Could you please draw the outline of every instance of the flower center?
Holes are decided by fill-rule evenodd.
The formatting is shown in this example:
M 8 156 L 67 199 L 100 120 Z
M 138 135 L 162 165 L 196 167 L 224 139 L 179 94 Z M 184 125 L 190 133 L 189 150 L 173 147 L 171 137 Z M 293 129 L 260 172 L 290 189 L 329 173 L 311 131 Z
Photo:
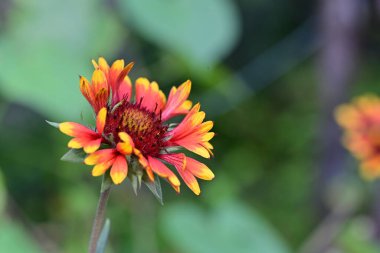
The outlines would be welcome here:
M 112 135 L 115 143 L 120 141 L 118 134 L 120 132 L 125 132 L 129 134 L 133 141 L 136 148 L 140 150 L 144 156 L 150 155 L 153 156 L 158 155 L 164 143 L 164 137 L 168 127 L 163 124 L 161 120 L 155 113 L 149 111 L 137 104 L 132 104 L 126 101 L 125 100 L 122 104 L 111 110 L 108 113 L 104 132 L 106 136 Z

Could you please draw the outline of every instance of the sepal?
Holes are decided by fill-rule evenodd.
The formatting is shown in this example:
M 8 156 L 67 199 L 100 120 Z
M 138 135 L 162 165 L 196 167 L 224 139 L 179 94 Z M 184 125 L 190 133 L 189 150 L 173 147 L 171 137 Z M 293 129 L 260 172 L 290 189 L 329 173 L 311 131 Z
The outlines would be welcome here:
M 45 122 L 54 127 L 58 129 L 59 127 L 59 123 L 53 122 L 46 120 L 45 121 Z
M 145 180 L 143 181 L 144 183 L 147 187 L 152 193 L 162 206 L 163 204 L 163 198 L 161 185 L 159 176 L 155 175 L 155 179 L 154 182 L 148 181 L 150 180 Z
M 71 149 L 61 157 L 61 160 L 64 161 L 77 163 L 81 163 L 85 161 L 84 160 L 87 154 L 82 150 L 84 149 Z

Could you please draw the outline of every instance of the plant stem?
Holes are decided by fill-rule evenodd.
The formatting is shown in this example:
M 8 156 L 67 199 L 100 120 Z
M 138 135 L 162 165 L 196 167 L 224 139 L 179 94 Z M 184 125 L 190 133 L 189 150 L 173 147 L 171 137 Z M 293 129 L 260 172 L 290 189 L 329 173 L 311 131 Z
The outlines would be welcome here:
M 108 173 L 104 175 L 102 183 L 101 188 L 98 204 L 95 217 L 92 228 L 89 246 L 89 253 L 94 253 L 96 252 L 97 244 L 104 222 L 105 218 L 106 207 L 110 192 L 111 188 L 112 182 L 110 178 L 109 173 Z

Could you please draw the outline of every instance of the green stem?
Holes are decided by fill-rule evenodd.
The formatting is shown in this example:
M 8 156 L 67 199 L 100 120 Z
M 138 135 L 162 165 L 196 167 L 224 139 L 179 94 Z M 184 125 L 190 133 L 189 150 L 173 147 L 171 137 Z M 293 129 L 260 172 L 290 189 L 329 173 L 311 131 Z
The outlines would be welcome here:
M 104 222 L 105 218 L 106 207 L 110 192 L 112 184 L 111 177 L 110 179 L 109 173 L 108 173 L 104 175 L 101 187 L 100 195 L 96 212 L 95 218 L 93 224 L 89 245 L 89 253 L 94 253 L 96 252 L 97 244 Z

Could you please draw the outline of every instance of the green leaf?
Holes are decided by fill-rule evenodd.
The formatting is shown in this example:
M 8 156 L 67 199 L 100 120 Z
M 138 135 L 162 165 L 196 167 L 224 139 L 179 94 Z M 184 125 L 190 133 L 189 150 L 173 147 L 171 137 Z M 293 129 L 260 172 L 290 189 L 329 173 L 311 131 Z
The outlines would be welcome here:
M 46 120 L 45 120 L 48 124 L 56 128 L 59 128 L 59 123 L 53 122 Z
M 97 241 L 96 253 L 104 253 L 105 251 L 106 245 L 107 243 L 110 230 L 111 223 L 109 219 L 107 218 L 101 232 L 98 242 Z
M 352 220 L 350 220 L 345 224 L 344 229 L 341 234 L 337 240 L 336 244 L 343 252 L 358 253 L 376 253 L 380 252 L 380 247 L 377 242 L 373 240 L 373 221 L 364 217 L 357 217 Z
M 79 114 L 88 104 L 79 91 L 79 84 L 78 73 L 89 77 L 92 68 L 91 59 L 102 55 L 106 57 L 116 53 L 123 40 L 122 29 L 118 22 L 116 17 L 109 12 L 104 4 L 100 4 L 101 0 L 75 0 L 59 1 L 41 0 L 37 1 L 17 0 L 15 4 L 15 8 L 11 8 L 8 14 L 7 27 L 0 35 L 0 56 L 2 68 L 0 72 L 0 92 L 11 101 L 16 101 L 33 108 L 54 118 L 67 117 L 71 119 L 75 116 L 79 118 Z
M 123 17 L 139 32 L 147 39 L 168 50 L 186 59 L 192 66 L 209 68 L 216 64 L 229 53 L 236 43 L 240 33 L 239 26 L 239 18 L 236 6 L 233 1 L 227 0 L 130 0 L 118 0 Z
M 164 237 L 180 252 L 195 253 L 229 253 L 233 252 L 246 253 L 258 252 L 259 253 L 289 253 L 290 251 L 279 235 L 269 223 L 260 215 L 254 210 L 238 202 L 224 202 L 206 211 L 197 205 L 189 203 L 177 204 L 167 206 L 162 212 L 160 219 L 160 228 L 163 232 Z
M 64 161 L 79 163 L 83 162 L 87 154 L 82 150 L 84 149 L 71 149 L 61 157 L 61 160 Z
M 155 178 L 154 182 L 147 181 L 143 181 L 144 183 L 147 187 L 153 194 L 160 203 L 162 205 L 163 205 L 163 201 L 162 190 L 160 182 L 160 178 L 156 175 L 155 174 Z

